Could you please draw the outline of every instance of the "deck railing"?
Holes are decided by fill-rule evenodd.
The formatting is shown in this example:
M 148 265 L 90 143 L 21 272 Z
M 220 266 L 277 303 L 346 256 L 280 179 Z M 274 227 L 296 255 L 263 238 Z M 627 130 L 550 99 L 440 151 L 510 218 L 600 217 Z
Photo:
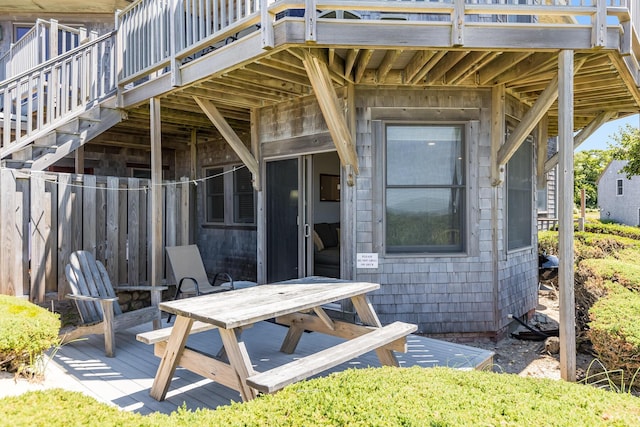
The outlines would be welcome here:
M 155 76 L 174 71 L 184 63 L 210 51 L 224 46 L 231 41 L 259 30 L 262 34 L 262 42 L 266 49 L 272 45 L 274 22 L 284 17 L 297 17 L 305 19 L 307 41 L 314 42 L 316 20 L 304 15 L 305 9 L 318 11 L 315 17 L 319 19 L 329 11 L 347 11 L 352 15 L 364 20 L 399 19 L 422 21 L 444 21 L 452 23 L 452 45 L 464 46 L 464 25 L 476 22 L 509 23 L 537 23 L 542 16 L 567 25 L 591 25 L 593 46 L 604 46 L 606 41 L 606 25 L 619 24 L 625 28 L 623 53 L 632 59 L 625 59 L 637 82 L 640 83 L 639 67 L 640 47 L 637 30 L 640 26 L 640 7 L 635 0 L 404 0 L 224 0 L 139 0 L 117 15 L 117 21 L 120 56 L 119 84 L 123 85 L 145 81 Z
M 116 88 L 115 57 L 111 52 L 115 39 L 115 33 L 108 33 L 0 83 L 0 159 L 4 158 L 54 129 L 60 124 L 85 111 L 88 107 L 114 93 Z
M 74 28 L 58 24 L 57 20 L 46 21 L 39 18 L 33 27 L 19 40 L 11 45 L 8 51 L 0 57 L 0 82 L 28 70 L 54 57 L 77 47 L 86 36 L 86 30 L 82 28 Z

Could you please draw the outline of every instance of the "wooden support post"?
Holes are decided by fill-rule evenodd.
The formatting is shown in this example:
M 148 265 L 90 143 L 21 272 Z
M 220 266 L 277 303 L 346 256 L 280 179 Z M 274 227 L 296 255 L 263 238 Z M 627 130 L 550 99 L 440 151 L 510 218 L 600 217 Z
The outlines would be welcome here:
M 190 153 L 190 174 L 189 179 L 193 180 L 197 179 L 197 131 L 195 128 L 191 130 L 190 143 L 189 142 Z
M 261 26 L 261 40 L 263 49 L 271 49 L 275 46 L 273 24 L 274 20 L 272 16 L 268 11 L 269 0 L 260 0 Z
M 465 11 L 465 0 L 454 0 L 454 10 L 452 16 L 452 23 L 451 40 L 452 46 L 464 46 L 464 33 Z
M 596 9 L 596 13 L 593 18 L 592 31 L 592 39 L 591 41 L 592 47 L 601 48 L 606 46 L 607 20 L 607 0 L 597 0 Z
M 575 316 L 574 273 L 573 267 L 574 263 L 573 199 L 573 189 L 574 185 L 573 172 L 573 51 L 565 50 L 559 53 L 558 86 L 558 105 L 559 115 L 558 119 L 559 141 L 559 269 L 559 294 L 560 360 L 561 376 L 563 380 L 575 382 L 576 378 L 576 347 Z
M 258 165 L 258 173 L 253 175 L 253 186 L 256 191 L 261 191 L 262 187 L 261 176 L 261 169 L 262 161 L 260 140 L 259 133 L 259 113 L 257 109 L 251 109 L 250 114 L 251 138 L 251 150 L 252 154 L 256 160 Z
M 305 43 L 315 43 L 317 39 L 316 28 L 316 15 L 317 5 L 316 7 L 317 0 L 305 0 Z
M 162 228 L 163 217 L 162 200 L 162 162 L 161 139 L 161 124 L 160 101 L 158 98 L 150 98 L 150 105 L 151 155 L 151 248 L 151 267 L 150 284 L 153 286 L 160 286 L 162 278 L 163 244 Z
M 84 146 L 81 146 L 76 149 L 75 154 L 74 160 L 75 166 L 75 173 L 78 174 L 84 174 L 85 165 Z
M 503 182 L 504 169 L 504 165 L 499 164 L 498 159 L 498 152 L 504 141 L 505 135 L 505 85 L 497 85 L 492 88 L 492 96 L 491 113 L 492 117 L 491 130 L 491 181 L 493 186 L 496 186 Z
M 544 168 L 547 156 L 548 144 L 548 117 L 546 114 L 541 120 L 537 128 L 536 137 L 537 156 L 536 163 L 537 187 L 539 189 L 546 187 L 546 174 Z

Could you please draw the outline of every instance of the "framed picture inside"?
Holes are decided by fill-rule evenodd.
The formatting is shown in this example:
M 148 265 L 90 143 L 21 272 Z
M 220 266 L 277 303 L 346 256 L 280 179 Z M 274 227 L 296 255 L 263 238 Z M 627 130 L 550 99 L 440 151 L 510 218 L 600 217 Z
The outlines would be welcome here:
M 320 201 L 332 201 L 336 202 L 340 201 L 340 176 L 338 175 L 320 174 Z

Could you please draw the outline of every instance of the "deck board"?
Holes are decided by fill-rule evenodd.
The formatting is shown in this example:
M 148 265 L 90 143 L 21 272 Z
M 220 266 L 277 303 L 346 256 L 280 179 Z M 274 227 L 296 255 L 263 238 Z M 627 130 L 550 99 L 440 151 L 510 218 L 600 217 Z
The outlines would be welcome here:
M 184 404 L 188 409 L 213 408 L 241 400 L 238 392 L 211 381 L 180 367 L 176 370 L 165 401 L 159 402 L 148 395 L 160 360 L 153 353 L 153 346 L 136 341 L 135 334 L 153 329 L 151 323 L 116 334 L 116 358 L 107 358 L 104 353 L 104 341 L 102 336 L 91 336 L 86 339 L 64 345 L 53 355 L 52 366 L 65 372 L 62 376 L 66 388 L 82 391 L 98 400 L 115 405 L 125 410 L 146 414 L 153 412 L 171 413 Z M 243 332 L 243 337 L 256 371 L 261 372 L 334 345 L 342 341 L 338 338 L 317 333 L 304 333 L 295 353 L 288 355 L 278 351 L 287 331 L 286 327 L 268 322 L 261 322 Z M 472 369 L 490 363 L 493 353 L 486 350 L 410 334 L 407 338 L 408 353 L 395 353 L 401 366 L 446 366 L 462 369 Z M 219 332 L 215 329 L 189 336 L 187 346 L 215 355 L 221 347 Z M 380 365 L 374 351 L 359 357 L 321 374 L 325 375 L 346 369 Z

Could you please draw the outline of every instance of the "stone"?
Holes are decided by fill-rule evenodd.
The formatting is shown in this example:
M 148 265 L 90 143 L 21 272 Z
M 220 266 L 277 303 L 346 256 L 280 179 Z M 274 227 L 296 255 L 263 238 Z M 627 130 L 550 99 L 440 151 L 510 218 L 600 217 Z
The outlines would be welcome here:
M 545 340 L 545 349 L 548 353 L 553 354 L 558 354 L 560 350 L 560 341 L 558 337 L 550 337 Z

